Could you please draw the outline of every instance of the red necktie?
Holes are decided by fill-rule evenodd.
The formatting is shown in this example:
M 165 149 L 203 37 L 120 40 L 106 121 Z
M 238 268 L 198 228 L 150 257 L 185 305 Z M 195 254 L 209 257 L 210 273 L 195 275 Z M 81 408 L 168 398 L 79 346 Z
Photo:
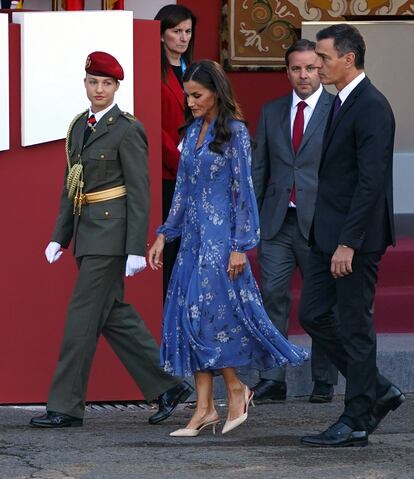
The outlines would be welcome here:
M 97 122 L 95 117 L 93 114 L 88 118 L 87 123 L 87 125 L 84 132 L 83 143 L 83 145 L 85 145 L 90 136 L 93 130 L 94 132 L 95 130 L 94 126 Z
M 304 129 L 304 109 L 308 104 L 304 101 L 300 101 L 297 105 L 297 110 L 294 121 L 293 126 L 292 137 L 292 141 L 293 149 L 296 154 L 299 149 L 300 144 L 302 140 Z M 289 201 L 296 204 L 296 193 L 295 186 L 293 183 Z
M 88 119 L 87 121 L 88 125 L 88 126 L 93 127 L 96 123 L 96 119 L 93 113 Z

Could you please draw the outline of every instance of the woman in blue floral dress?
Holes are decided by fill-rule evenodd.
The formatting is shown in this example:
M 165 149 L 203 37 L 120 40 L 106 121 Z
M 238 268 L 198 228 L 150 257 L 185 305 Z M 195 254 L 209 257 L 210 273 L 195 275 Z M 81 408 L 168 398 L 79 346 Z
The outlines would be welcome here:
M 234 99 L 231 86 L 223 70 L 216 62 L 204 60 L 190 65 L 184 76 L 184 88 L 187 100 L 185 133 L 173 201 L 168 219 L 157 231 L 158 236 L 149 253 L 149 263 L 153 270 L 162 267 L 160 258 L 165 243 L 181 236 L 181 245 L 172 274 L 165 304 L 161 350 L 161 363 L 165 370 L 173 375 L 195 376 L 197 405 L 193 416 L 186 428 L 170 433 L 175 436 L 196 436 L 203 427 L 212 425 L 214 429 L 219 420 L 213 401 L 213 373 L 223 374 L 228 396 L 228 416 L 222 432 L 226 433 L 246 420 L 248 409 L 253 393 L 237 377 L 235 368 L 243 366 L 264 369 L 288 363 L 298 365 L 308 358 L 307 352 L 289 343 L 272 324 L 264 309 L 259 291 L 246 256 L 246 251 L 255 247 L 259 240 L 259 219 L 250 171 L 251 161 L 251 141 L 241 113 Z

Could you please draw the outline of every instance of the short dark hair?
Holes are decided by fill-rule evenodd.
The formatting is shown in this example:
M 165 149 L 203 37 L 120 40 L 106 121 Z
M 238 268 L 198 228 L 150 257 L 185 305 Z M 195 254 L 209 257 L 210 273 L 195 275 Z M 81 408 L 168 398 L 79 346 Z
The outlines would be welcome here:
M 348 24 L 335 24 L 321 30 L 316 34 L 317 41 L 332 38 L 334 41 L 334 46 L 340 57 L 352 51 L 355 55 L 355 67 L 358 69 L 364 69 L 365 54 L 366 48 L 364 39 L 358 29 L 352 25 Z
M 316 46 L 316 43 L 307 39 L 302 39 L 298 40 L 289 47 L 285 54 L 285 63 L 287 68 L 289 65 L 289 59 L 290 55 L 294 52 L 310 51 L 314 51 Z
M 170 5 L 166 5 L 159 10 L 154 19 L 160 21 L 160 31 L 161 35 L 168 29 L 173 28 L 183 21 L 187 20 L 191 20 L 192 24 L 192 35 L 187 50 L 181 55 L 187 65 L 189 65 L 192 61 L 195 38 L 196 22 L 196 16 L 186 7 L 181 5 L 171 4 Z M 161 41 L 161 69 L 162 79 L 165 83 L 168 75 L 169 64 L 162 41 Z

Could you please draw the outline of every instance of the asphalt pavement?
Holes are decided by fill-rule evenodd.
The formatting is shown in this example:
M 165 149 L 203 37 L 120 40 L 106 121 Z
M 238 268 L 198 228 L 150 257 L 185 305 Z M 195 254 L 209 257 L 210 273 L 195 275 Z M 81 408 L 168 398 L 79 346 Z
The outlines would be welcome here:
M 31 416 L 43 413 L 44 408 L 30 406 L 24 407 L 0 406 L 0 479 L 7 479 L 228 479 L 414 479 L 414 395 L 410 395 L 400 408 L 387 416 L 376 433 L 371 435 L 368 447 L 332 448 L 311 448 L 299 445 L 301 435 L 322 431 L 335 421 L 342 409 L 342 396 L 336 396 L 331 404 L 309 404 L 306 397 L 290 398 L 284 403 L 262 404 L 250 409 L 247 422 L 227 435 L 222 435 L 220 427 L 215 437 L 210 429 L 193 438 L 169 438 L 169 432 L 186 424 L 192 413 L 191 405 L 180 406 L 173 416 L 160 425 L 150 426 L 147 421 L 153 410 L 148 405 L 107 405 L 88 409 L 83 428 L 38 429 L 27 426 Z M 223 401 L 217 401 L 217 409 L 224 422 L 227 408 Z

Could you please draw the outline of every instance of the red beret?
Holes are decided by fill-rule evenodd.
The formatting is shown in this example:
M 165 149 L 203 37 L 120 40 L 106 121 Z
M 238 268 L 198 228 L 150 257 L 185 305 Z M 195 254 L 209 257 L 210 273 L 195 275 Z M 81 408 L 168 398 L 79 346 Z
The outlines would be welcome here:
M 111 77 L 120 80 L 124 80 L 124 72 L 122 67 L 119 63 L 116 58 L 106 52 L 96 51 L 90 54 L 89 54 L 86 60 L 85 69 L 86 72 L 92 75 L 98 76 Z

